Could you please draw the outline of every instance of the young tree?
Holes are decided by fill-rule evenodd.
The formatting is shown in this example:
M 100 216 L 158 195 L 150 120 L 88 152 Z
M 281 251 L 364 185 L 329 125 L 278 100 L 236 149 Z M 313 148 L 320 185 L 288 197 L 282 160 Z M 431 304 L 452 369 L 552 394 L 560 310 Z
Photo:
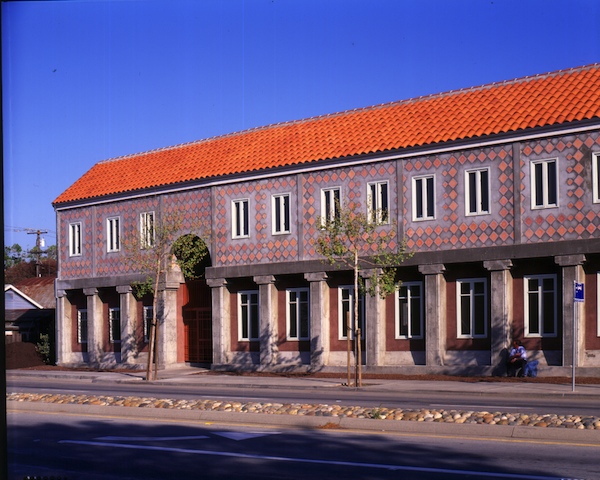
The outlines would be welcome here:
M 364 292 L 372 296 L 378 294 L 383 299 L 398 289 L 401 285 L 396 279 L 398 266 L 413 254 L 407 252 L 404 240 L 398 242 L 395 223 L 389 221 L 388 210 L 365 213 L 358 210 L 357 204 L 342 205 L 336 200 L 335 215 L 325 218 L 319 217 L 318 222 L 321 227 L 315 244 L 317 253 L 325 257 L 325 261 L 339 268 L 349 268 L 353 271 L 354 299 L 353 311 L 354 315 L 352 324 L 356 330 L 359 323 L 359 292 Z M 364 268 L 372 271 L 368 288 L 366 289 L 360 273 Z M 348 323 L 346 333 L 350 339 L 351 327 Z
M 133 286 L 138 299 L 147 294 L 152 294 L 153 303 L 152 318 L 149 331 L 148 358 L 146 377 L 147 382 L 152 379 L 152 362 L 155 366 L 153 375 L 156 379 L 159 360 L 158 354 L 157 303 L 160 281 L 177 265 L 186 279 L 193 279 L 198 277 L 198 267 L 208 255 L 207 243 L 202 239 L 200 231 L 192 232 L 188 229 L 184 229 L 184 214 L 179 211 L 166 213 L 156 218 L 152 215 L 145 218 L 141 221 L 138 229 L 133 229 L 129 236 L 125 241 L 128 261 L 146 278 L 142 282 L 136 282 Z

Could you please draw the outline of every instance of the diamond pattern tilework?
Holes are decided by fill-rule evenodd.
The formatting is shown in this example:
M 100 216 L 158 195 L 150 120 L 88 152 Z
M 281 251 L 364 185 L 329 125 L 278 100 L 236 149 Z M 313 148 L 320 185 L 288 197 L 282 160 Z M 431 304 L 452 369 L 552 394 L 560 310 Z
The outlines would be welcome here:
M 62 278 L 76 278 L 92 276 L 92 258 L 91 245 L 93 245 L 92 236 L 92 210 L 87 208 L 79 208 L 63 212 L 58 216 L 57 227 L 59 240 L 58 245 L 60 249 L 59 255 L 61 259 L 61 274 Z M 80 222 L 82 226 L 82 252 L 81 256 L 69 257 L 69 224 L 76 222 Z

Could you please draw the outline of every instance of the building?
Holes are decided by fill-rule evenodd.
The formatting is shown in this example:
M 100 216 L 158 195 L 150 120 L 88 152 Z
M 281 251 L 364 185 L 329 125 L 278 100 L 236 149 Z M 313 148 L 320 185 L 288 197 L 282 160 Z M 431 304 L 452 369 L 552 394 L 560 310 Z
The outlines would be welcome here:
M 366 211 L 379 208 L 386 210 L 397 232 L 414 254 L 401 268 L 402 289 L 384 300 L 368 296 L 362 300 L 365 371 L 500 374 L 511 337 L 520 337 L 545 374 L 568 374 L 573 361 L 588 374 L 600 374 L 599 276 L 600 263 L 600 63 L 588 66 L 269 126 L 98 163 L 56 199 L 59 266 L 57 293 L 58 363 L 143 365 L 147 354 L 145 318 L 151 315 L 151 298 L 136 299 L 130 286 L 140 275 L 128 261 L 121 242 L 128 235 L 148 234 L 148 225 L 175 210 L 184 212 L 188 227 L 198 220 L 211 226 L 206 240 L 210 253 L 204 282 L 187 282 L 174 270 L 161 283 L 160 359 L 165 366 L 181 363 L 209 363 L 216 368 L 337 370 L 346 365 L 346 340 L 342 322 L 354 296 L 350 272 L 332 269 L 314 252 L 319 216 L 331 215 L 335 198 L 353 201 Z M 574 282 L 585 284 L 585 302 L 574 302 Z

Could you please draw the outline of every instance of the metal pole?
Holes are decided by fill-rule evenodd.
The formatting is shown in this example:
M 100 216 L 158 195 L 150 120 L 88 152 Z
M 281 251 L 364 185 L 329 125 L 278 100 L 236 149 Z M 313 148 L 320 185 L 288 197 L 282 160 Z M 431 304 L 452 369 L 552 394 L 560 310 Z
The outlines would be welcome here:
M 573 317 L 573 327 L 572 358 L 572 392 L 576 391 L 575 390 L 575 382 L 576 384 L 575 378 L 576 374 L 575 373 L 576 358 L 577 338 L 576 340 L 577 332 L 578 310 L 578 302 L 574 300 L 573 305 L 574 312 Z M 575 293 L 575 287 L 574 290 Z

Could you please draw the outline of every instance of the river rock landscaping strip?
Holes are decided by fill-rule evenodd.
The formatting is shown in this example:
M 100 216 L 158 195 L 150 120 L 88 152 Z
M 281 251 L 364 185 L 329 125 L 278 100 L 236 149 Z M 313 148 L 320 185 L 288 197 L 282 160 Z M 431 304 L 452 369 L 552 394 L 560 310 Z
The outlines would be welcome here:
M 521 426 L 529 426 L 547 428 L 561 428 L 589 430 L 600 430 L 600 417 L 573 415 L 509 413 L 497 412 L 425 409 L 417 410 L 379 407 L 375 408 L 354 406 L 318 404 L 251 402 L 242 402 L 218 400 L 184 400 L 129 396 L 104 396 L 82 395 L 16 393 L 7 394 L 7 401 L 24 402 L 42 402 L 58 404 L 68 404 L 149 408 L 179 409 L 239 413 L 257 413 L 261 414 L 311 416 L 370 419 L 392 421 L 438 422 L 461 424 L 475 424 Z

